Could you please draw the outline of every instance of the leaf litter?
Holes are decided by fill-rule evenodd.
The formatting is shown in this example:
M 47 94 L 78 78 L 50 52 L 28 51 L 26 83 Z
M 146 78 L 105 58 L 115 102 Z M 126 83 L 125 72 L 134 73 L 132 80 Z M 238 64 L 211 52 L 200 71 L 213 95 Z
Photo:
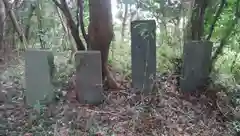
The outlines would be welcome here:
M 22 78 L 12 76 L 11 78 L 1 80 L 1 97 L 6 97 L 0 106 L 0 135 L 24 135 L 22 136 L 39 135 L 70 136 L 74 135 L 89 136 L 87 135 L 105 136 L 109 135 L 114 136 L 225 136 L 230 134 L 229 123 L 220 113 L 219 108 L 214 108 L 212 99 L 203 94 L 200 96 L 189 96 L 189 99 L 184 99 L 184 95 L 183 95 L 177 91 L 176 86 L 170 81 L 159 78 L 156 81 L 157 87 L 153 95 L 144 96 L 140 93 L 133 93 L 134 91 L 129 85 L 129 81 L 123 81 L 122 77 L 119 78 L 125 87 L 125 89 L 117 91 L 105 91 L 106 101 L 102 104 L 98 106 L 82 105 L 77 102 L 75 96 L 72 77 L 66 85 L 61 88 L 61 91 L 65 93 L 60 100 L 40 108 L 40 112 L 24 104 L 23 93 L 24 88 L 22 84 Z

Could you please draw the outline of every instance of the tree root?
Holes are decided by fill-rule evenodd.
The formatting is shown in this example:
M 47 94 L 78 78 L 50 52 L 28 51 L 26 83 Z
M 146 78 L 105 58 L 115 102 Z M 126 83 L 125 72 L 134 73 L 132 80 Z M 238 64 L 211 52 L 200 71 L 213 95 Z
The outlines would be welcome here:
M 120 89 L 119 85 L 113 75 L 111 71 L 109 70 L 108 65 L 104 65 L 104 69 L 106 77 L 106 82 L 107 86 L 111 89 Z

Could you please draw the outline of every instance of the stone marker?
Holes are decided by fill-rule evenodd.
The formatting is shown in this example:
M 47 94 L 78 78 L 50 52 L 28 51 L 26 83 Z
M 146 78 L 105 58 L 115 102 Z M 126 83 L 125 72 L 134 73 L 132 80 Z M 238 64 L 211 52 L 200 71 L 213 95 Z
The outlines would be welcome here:
M 85 104 L 91 104 L 96 105 L 102 103 L 104 99 L 103 93 L 102 80 L 102 72 L 101 55 L 100 51 L 79 51 L 75 53 L 76 73 L 76 87 L 77 97 L 80 103 Z
M 52 80 L 54 72 L 54 57 L 51 51 L 44 50 L 40 50 L 28 49 L 25 54 L 25 67 L 26 89 L 25 96 L 27 104 L 32 105 L 32 106 L 36 104 L 37 104 L 38 100 L 41 102 L 46 103 L 51 102 L 51 101 L 54 97 L 54 88 L 52 84 Z
M 210 73 L 211 63 L 211 55 L 212 51 L 213 43 L 208 41 L 191 41 L 186 43 L 185 43 L 183 51 L 183 61 L 182 76 L 180 80 L 180 86 L 181 90 L 186 92 L 190 91 L 194 91 L 201 88 L 205 86 L 208 80 L 208 77 Z
M 154 20 L 139 20 L 131 22 L 131 51 L 132 71 L 132 83 L 134 88 L 138 90 L 144 90 L 144 92 L 149 93 L 147 92 L 151 91 L 151 86 L 155 77 L 156 71 L 156 24 Z

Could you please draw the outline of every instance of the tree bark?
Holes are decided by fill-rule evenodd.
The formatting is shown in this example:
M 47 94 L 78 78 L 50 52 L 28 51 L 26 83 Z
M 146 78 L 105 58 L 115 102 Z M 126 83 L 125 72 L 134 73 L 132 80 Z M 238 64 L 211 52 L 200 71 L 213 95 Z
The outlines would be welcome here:
M 111 10 L 111 0 L 89 0 L 89 9 L 90 19 L 90 23 L 88 27 L 89 43 L 91 49 L 94 50 L 99 50 L 101 53 L 102 65 L 102 69 L 103 81 L 106 77 L 107 78 L 107 82 L 110 88 L 117 88 L 118 86 L 110 71 L 109 72 L 107 61 L 108 63 L 109 48 L 114 34 L 113 33 L 112 15 Z

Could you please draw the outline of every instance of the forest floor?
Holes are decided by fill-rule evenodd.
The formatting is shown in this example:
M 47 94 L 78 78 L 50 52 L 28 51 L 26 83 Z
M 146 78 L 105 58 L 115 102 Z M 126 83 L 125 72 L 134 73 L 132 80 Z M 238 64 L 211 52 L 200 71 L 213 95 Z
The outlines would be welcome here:
M 219 109 L 222 106 L 221 99 L 214 99 L 203 94 L 196 96 L 188 96 L 188 100 L 181 94 L 173 83 L 173 79 L 168 76 L 163 80 L 163 77 L 156 80 L 157 88 L 154 95 L 144 97 L 144 95 L 132 93 L 133 90 L 129 87 L 129 81 L 120 79 L 126 89 L 115 91 L 105 91 L 106 101 L 101 105 L 96 107 L 92 106 L 78 104 L 74 97 L 72 78 L 69 78 L 69 82 L 63 85 L 60 89 L 63 94 L 62 98 L 56 102 L 46 106 L 31 108 L 25 105 L 23 99 L 24 83 L 23 64 L 21 59 L 17 60 L 11 59 L 12 61 L 8 66 L 7 62 L 1 69 L 0 118 L 0 135 L 17 136 L 22 135 L 26 136 L 37 135 L 72 136 L 88 136 L 92 135 L 105 136 L 109 135 L 113 136 L 200 136 L 225 136 L 230 134 L 230 124 Z

